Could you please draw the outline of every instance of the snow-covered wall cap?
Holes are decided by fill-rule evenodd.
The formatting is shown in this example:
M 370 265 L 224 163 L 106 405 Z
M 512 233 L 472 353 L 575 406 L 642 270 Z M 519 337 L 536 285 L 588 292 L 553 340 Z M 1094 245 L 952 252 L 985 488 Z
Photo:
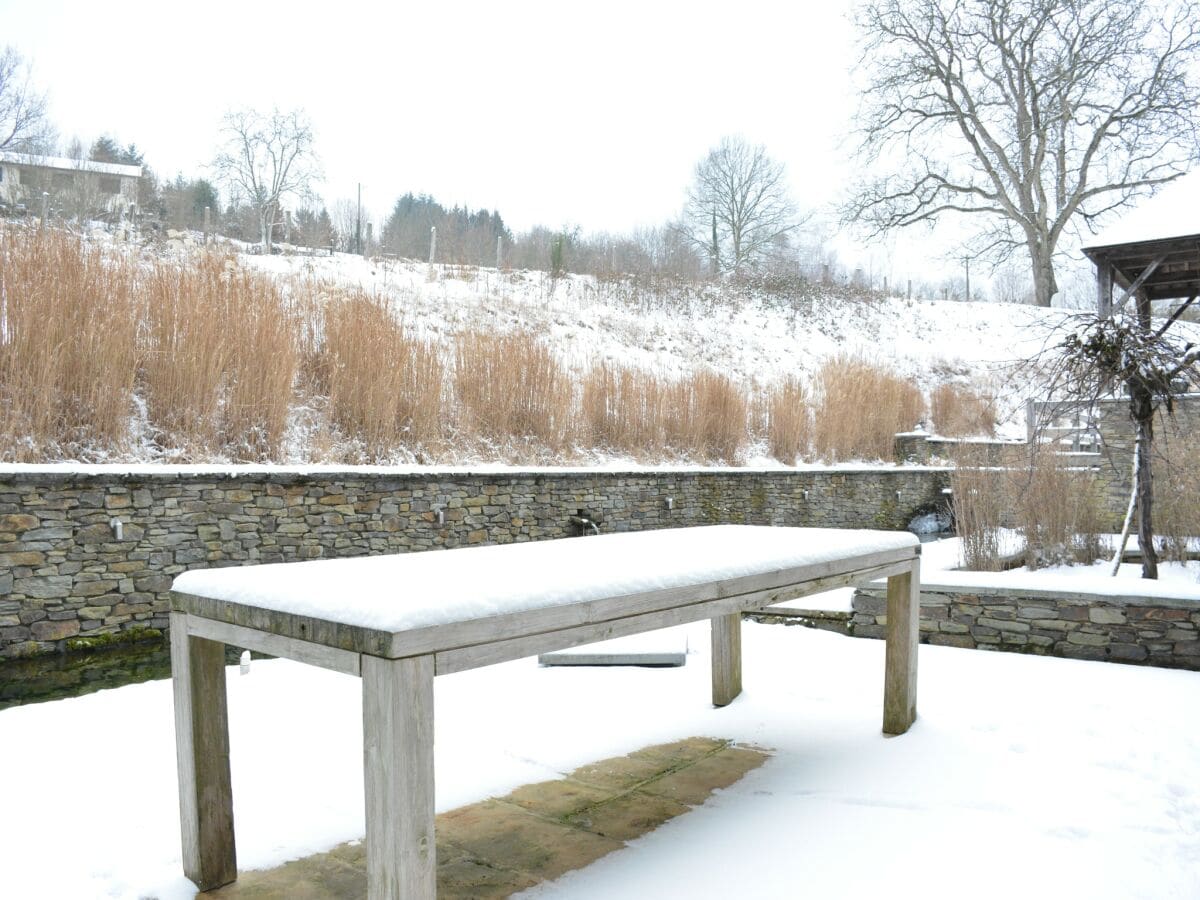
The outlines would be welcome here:
M 1200 168 L 1164 186 L 1160 192 L 1121 216 L 1095 236 L 1084 243 L 1085 250 L 1125 244 L 1194 236 L 1200 236 Z
M 48 168 L 66 171 L 81 171 L 102 174 L 140 178 L 142 174 L 142 166 L 127 165 L 30 154 L 0 151 L 0 163 Z

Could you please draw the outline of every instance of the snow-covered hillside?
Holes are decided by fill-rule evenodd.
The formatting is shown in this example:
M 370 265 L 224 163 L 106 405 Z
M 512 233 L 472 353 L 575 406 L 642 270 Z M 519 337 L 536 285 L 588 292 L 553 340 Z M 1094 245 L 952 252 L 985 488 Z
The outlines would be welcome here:
M 886 298 L 844 288 L 746 283 L 692 284 L 631 278 L 612 282 L 575 274 L 553 279 L 544 272 L 432 265 L 404 260 L 368 260 L 345 254 L 313 256 L 241 256 L 244 265 L 285 277 L 294 275 L 393 296 L 409 328 L 436 337 L 472 328 L 502 329 L 527 328 L 547 336 L 565 361 L 579 368 L 592 361 L 610 360 L 676 375 L 706 364 L 748 385 L 764 386 L 788 374 L 810 378 L 826 357 L 845 352 L 882 363 L 915 380 L 926 393 L 943 382 L 976 383 L 997 393 L 1002 434 L 1024 434 L 1023 404 L 1037 385 L 1021 361 L 1035 354 L 1068 313 L 1025 306 Z

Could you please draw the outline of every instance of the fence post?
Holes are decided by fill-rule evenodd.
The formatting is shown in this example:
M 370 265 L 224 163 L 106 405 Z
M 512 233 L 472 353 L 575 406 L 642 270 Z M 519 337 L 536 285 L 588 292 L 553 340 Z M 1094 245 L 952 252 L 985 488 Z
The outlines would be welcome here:
M 437 239 L 437 231 L 436 226 L 431 226 L 431 243 L 428 261 L 430 265 L 434 264 L 436 259 Z
M 502 236 L 498 234 L 496 244 L 496 268 L 499 272 L 502 266 Z
M 43 190 L 42 195 L 40 223 L 40 226 L 43 230 L 46 226 L 48 221 L 49 203 L 49 193 Z
M 211 225 L 211 207 L 207 206 L 204 208 L 203 223 L 203 244 L 206 248 L 209 244 Z
M 373 238 L 373 224 L 369 222 L 366 225 L 366 237 L 362 247 L 362 255 L 363 259 L 368 259 Z
M 911 300 L 912 296 L 912 282 L 911 278 L 907 280 L 907 292 L 906 299 Z

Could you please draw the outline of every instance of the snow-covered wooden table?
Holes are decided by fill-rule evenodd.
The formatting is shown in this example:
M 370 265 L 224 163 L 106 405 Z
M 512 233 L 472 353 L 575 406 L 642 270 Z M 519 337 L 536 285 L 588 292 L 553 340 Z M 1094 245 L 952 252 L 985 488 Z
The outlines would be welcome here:
M 362 676 L 368 897 L 415 900 L 435 897 L 433 685 L 434 676 L 707 618 L 712 620 L 712 703 L 725 706 L 741 692 L 740 613 L 829 589 L 888 577 L 888 606 L 883 731 L 903 734 L 915 719 L 919 599 L 919 544 L 907 533 L 729 525 L 639 532 L 406 554 L 188 571 L 175 580 L 170 620 L 184 870 L 203 891 L 231 882 L 237 877 L 233 822 L 223 645 L 230 644 Z

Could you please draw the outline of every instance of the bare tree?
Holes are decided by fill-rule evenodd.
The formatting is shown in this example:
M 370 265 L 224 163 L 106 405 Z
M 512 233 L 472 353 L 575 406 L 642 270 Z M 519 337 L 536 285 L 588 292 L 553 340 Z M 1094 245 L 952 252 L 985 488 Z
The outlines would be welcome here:
M 1023 246 L 1030 257 L 1037 304 L 1048 307 L 1057 289 L 1053 256 L 1066 229 L 1091 220 L 1182 174 L 1200 155 L 1200 69 L 1194 65 L 1200 49 L 1200 5 L 1194 0 L 870 0 L 858 10 L 863 39 L 862 67 L 868 74 L 862 101 L 859 159 L 867 166 L 877 162 L 887 173 L 859 185 L 843 217 L 867 225 L 874 233 L 935 220 L 944 213 L 967 214 L 985 221 L 978 234 L 976 251 L 1001 259 Z
M 234 192 L 246 197 L 257 213 L 264 252 L 270 252 L 272 227 L 282 215 L 282 200 L 299 197 L 318 174 L 318 162 L 313 149 L 313 132 L 307 117 L 300 109 L 282 113 L 275 109 L 268 117 L 251 109 L 227 113 L 224 120 L 225 146 L 213 162 L 217 175 Z
M 784 165 L 769 158 L 763 145 L 750 145 L 742 137 L 726 137 L 697 164 L 683 213 L 683 228 L 693 244 L 706 256 L 715 274 L 739 272 L 752 267 L 777 250 L 779 245 L 799 224 L 796 208 L 789 196 Z
M 46 96 L 32 88 L 30 67 L 18 52 L 10 45 L 0 49 L 0 150 L 39 152 L 47 150 L 46 144 L 53 141 L 52 131 L 46 118 Z

